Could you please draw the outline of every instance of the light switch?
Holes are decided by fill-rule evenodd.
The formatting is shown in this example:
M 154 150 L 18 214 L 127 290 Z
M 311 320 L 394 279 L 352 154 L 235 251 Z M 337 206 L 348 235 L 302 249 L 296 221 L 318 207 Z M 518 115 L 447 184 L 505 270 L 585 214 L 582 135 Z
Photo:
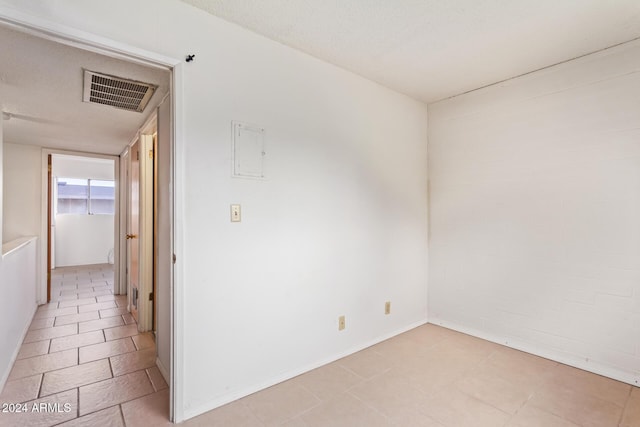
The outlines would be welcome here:
M 241 222 L 241 206 L 238 204 L 232 204 L 231 207 L 231 222 Z

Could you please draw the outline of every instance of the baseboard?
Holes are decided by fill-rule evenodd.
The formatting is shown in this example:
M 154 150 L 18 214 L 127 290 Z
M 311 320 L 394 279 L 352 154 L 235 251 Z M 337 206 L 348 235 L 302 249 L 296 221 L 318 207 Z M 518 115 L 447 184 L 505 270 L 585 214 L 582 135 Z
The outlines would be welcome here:
M 170 384 L 170 379 L 169 372 L 163 364 L 159 358 L 156 358 L 156 365 L 167 384 Z
M 22 344 L 25 338 L 33 319 L 37 309 L 38 305 L 34 303 L 31 314 L 23 328 L 20 338 L 15 348 L 6 371 L 0 379 L 0 393 L 3 390 L 12 368 L 15 363 L 20 350 Z
M 522 341 L 509 337 L 492 334 L 472 328 L 462 326 L 446 320 L 435 318 L 429 318 L 428 323 L 435 325 L 440 326 L 514 349 L 518 350 L 577 368 L 632 385 L 636 386 L 640 386 L 640 376 L 636 376 L 632 373 L 620 370 L 616 368 L 589 360 L 586 360 L 579 356 L 547 348 L 541 348 L 528 342 Z
M 280 383 L 350 355 L 417 327 L 422 326 L 428 322 L 424 319 L 383 335 L 365 343 L 355 346 L 348 350 L 324 359 L 315 362 L 300 368 L 289 371 L 253 386 L 238 390 L 206 403 L 192 408 L 186 408 L 184 412 L 184 421 L 197 416 L 231 402 Z

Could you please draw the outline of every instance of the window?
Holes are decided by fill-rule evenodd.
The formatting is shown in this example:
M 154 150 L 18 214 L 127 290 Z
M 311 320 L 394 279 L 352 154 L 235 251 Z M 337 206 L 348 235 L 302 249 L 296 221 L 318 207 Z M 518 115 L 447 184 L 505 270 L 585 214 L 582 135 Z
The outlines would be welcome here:
M 79 179 L 70 178 L 57 178 L 57 214 L 115 214 L 115 182 L 107 180 Z

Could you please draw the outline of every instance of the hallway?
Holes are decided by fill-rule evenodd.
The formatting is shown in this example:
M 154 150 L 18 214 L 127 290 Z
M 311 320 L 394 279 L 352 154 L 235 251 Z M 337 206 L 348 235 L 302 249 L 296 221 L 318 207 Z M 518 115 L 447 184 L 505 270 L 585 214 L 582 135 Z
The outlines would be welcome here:
M 155 342 L 151 333 L 139 334 L 134 318 L 127 311 L 127 296 L 113 295 L 113 266 L 106 264 L 77 267 L 56 268 L 52 273 L 52 291 L 51 302 L 38 308 L 0 398 L 0 402 L 20 405 L 27 413 L 16 412 L 17 408 L 0 414 L 0 426 L 98 426 L 131 426 L 147 424 L 153 419 L 153 426 L 168 422 L 169 393 L 167 385 L 155 364 L 156 357 Z M 51 404 L 42 412 L 34 411 L 34 403 L 43 408 L 40 404 Z

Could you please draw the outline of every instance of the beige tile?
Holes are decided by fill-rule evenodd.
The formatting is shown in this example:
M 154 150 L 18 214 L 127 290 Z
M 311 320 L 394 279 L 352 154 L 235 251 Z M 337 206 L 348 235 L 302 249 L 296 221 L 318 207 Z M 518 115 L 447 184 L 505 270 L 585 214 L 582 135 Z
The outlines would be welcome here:
M 571 389 L 555 385 L 546 385 L 542 389 L 538 390 L 529 402 L 532 405 L 538 408 L 584 427 L 598 427 L 611 425 L 615 425 L 622 416 L 623 407 L 609 401 L 598 398 L 588 394 L 579 393 Z
M 101 319 L 84 322 L 78 324 L 79 331 L 80 333 L 102 329 L 110 328 L 120 326 L 124 324 L 123 320 L 118 317 L 110 317 L 112 318 Z
M 52 296 L 52 300 L 61 302 L 62 301 L 67 301 L 76 300 L 78 299 L 78 295 L 76 294 L 70 294 L 68 295 Z
M 151 426 L 158 427 L 165 426 L 169 427 L 174 425 L 169 421 L 169 390 L 163 390 L 122 404 L 122 411 L 127 427 L 142 427 Z
M 321 400 L 330 400 L 336 395 L 340 394 L 357 384 L 363 382 L 362 378 L 349 371 L 336 363 L 332 363 L 306 373 L 295 378 L 291 381 L 310 391 Z
M 92 281 L 93 289 L 95 291 L 104 290 L 108 290 L 113 291 L 113 286 L 109 285 L 106 280 L 102 280 L 98 281 Z
M 84 298 L 97 297 L 105 295 L 110 295 L 112 291 L 106 290 L 101 290 L 99 291 L 83 292 L 78 294 L 78 297 L 82 299 Z
M 507 425 L 507 427 L 578 427 L 578 425 L 530 405 L 523 406 Z
M 66 301 L 62 301 L 59 303 L 59 307 L 62 308 L 68 307 L 85 305 L 97 303 L 95 298 L 84 298 L 82 299 Z
M 126 326 L 110 328 L 104 330 L 105 336 L 107 341 L 118 339 L 126 337 L 133 336 L 138 334 L 138 327 L 136 324 L 126 325 Z
M 298 416 L 291 419 L 290 419 L 279 425 L 281 427 L 308 427 L 308 426 L 304 421 L 301 416 Z M 265 425 L 261 423 L 258 425 L 262 426 Z
M 23 344 L 17 356 L 17 360 L 40 355 L 47 354 L 49 351 L 50 340 L 44 340 L 31 343 Z
M 553 368 L 551 373 L 544 381 L 545 385 L 560 387 L 571 390 L 577 393 L 586 394 L 623 406 L 627 400 L 631 387 L 630 385 L 592 373 L 562 364 L 558 364 Z
M 42 374 L 38 374 L 31 376 L 22 378 L 6 382 L 5 386 L 0 395 L 0 404 L 5 403 L 19 403 L 29 401 L 37 398 L 39 391 L 42 378 Z
M 465 376 L 472 370 L 473 366 L 474 357 L 470 357 L 463 352 L 459 353 L 438 350 L 438 351 L 419 357 L 406 357 L 403 364 L 398 360 L 395 361 L 397 365 L 395 369 L 409 378 L 413 386 L 428 395 L 434 394 L 451 385 Z
M 49 354 L 18 360 L 14 364 L 13 368 L 9 376 L 10 380 L 21 378 L 71 366 L 76 365 L 78 358 L 76 349 L 73 349 L 65 351 Z
M 151 348 L 155 348 L 155 342 L 152 333 L 140 333 L 142 334 L 131 336 L 137 349 L 139 350 Z
M 249 396 L 244 399 L 245 404 L 249 407 L 259 420 L 268 425 L 272 425 L 283 422 L 300 414 L 316 406 L 321 402 L 315 395 L 303 388 L 288 382 L 284 382 L 257 393 Z
M 356 386 L 349 390 L 349 394 L 353 395 L 361 401 L 388 417 L 400 425 L 406 425 L 412 419 L 418 418 L 418 411 L 426 397 L 423 393 L 412 385 L 410 378 L 403 376 L 394 370 L 390 370 L 381 375 L 366 381 Z
M 55 317 L 55 326 L 59 326 L 74 323 L 83 322 L 91 320 L 99 319 L 98 311 L 91 311 L 87 312 L 76 314 Z
M 110 294 L 110 295 L 97 296 L 97 301 L 98 303 L 102 302 L 113 301 L 115 302 L 116 300 L 116 295 Z
M 488 357 L 478 368 L 479 371 L 506 379 L 510 382 L 518 384 L 532 388 L 536 388 L 550 376 L 558 363 L 553 361 L 523 352 L 505 347 L 502 347 Z
M 127 353 L 116 356 L 110 357 L 110 360 L 114 376 L 118 376 L 143 369 L 149 368 L 155 366 L 156 354 L 155 349 L 147 349 L 143 350 Z
M 135 318 L 134 320 L 133 316 L 129 313 L 122 315 L 124 321 L 126 325 L 132 324 L 135 323 Z
M 67 336 L 59 338 L 55 338 L 51 340 L 51 344 L 50 353 L 52 353 L 68 349 L 86 346 L 89 345 L 104 342 L 104 334 L 100 331 L 94 331 L 90 332 Z
M 76 334 L 78 330 L 77 324 L 68 325 L 36 330 L 28 332 L 24 340 L 24 343 L 28 343 L 38 341 L 59 337 L 71 335 Z
M 147 376 L 145 371 L 138 371 L 133 373 L 91 384 L 79 388 L 79 394 L 80 416 L 134 399 L 154 392 L 152 385 Z
M 54 310 L 58 308 L 58 303 L 56 302 L 51 302 L 51 303 L 39 305 L 37 308 L 36 313 L 41 313 L 39 312 Z
M 34 319 L 38 319 L 55 317 L 65 315 L 74 314 L 78 312 L 78 307 L 65 307 L 67 308 L 53 309 L 48 309 L 40 311 L 40 310 L 35 313 Z
M 152 384 L 156 392 L 168 388 L 167 382 L 165 380 L 157 366 L 154 366 L 146 370 Z
M 399 361 L 408 356 L 414 357 L 420 355 L 426 351 L 426 348 L 415 341 L 405 338 L 401 335 L 400 335 L 370 347 L 371 350 L 380 355 L 392 361 Z
M 132 352 L 136 350 L 134 345 L 130 338 L 127 338 L 99 343 L 99 344 L 85 346 L 79 349 L 79 359 L 80 363 L 85 363 L 96 360 L 110 357 L 125 353 Z M 96 331 L 99 333 L 102 335 L 102 331 Z
M 125 427 L 124 421 L 122 416 L 120 406 L 114 406 L 109 408 L 96 412 L 90 414 L 59 425 L 56 427 L 94 427 L 92 426 L 101 427 Z
M 467 376 L 455 383 L 456 387 L 461 391 L 473 397 L 510 414 L 515 414 L 530 397 L 533 393 L 535 389 L 528 387 L 514 384 L 503 378 L 481 372 Z
M 338 363 L 345 368 L 359 376 L 366 379 L 379 375 L 391 369 L 392 365 L 389 360 L 369 348 L 339 360 Z
M 53 327 L 54 325 L 55 318 L 42 318 L 40 319 L 35 319 L 32 321 L 28 330 L 30 331 L 35 330 Z
M 431 324 L 427 324 L 413 329 L 403 334 L 403 338 L 417 342 L 426 348 L 439 343 L 446 339 L 458 334 L 456 332 Z
M 446 426 L 465 427 L 482 427 L 503 426 L 510 419 L 508 414 L 463 393 L 452 387 L 444 390 L 431 398 L 422 405 L 421 411 L 427 415 Z
M 34 400 L 27 403 L 28 413 L 2 413 L 0 416 L 0 427 L 16 427 L 20 426 L 39 427 L 49 427 L 77 417 L 78 394 L 76 389 Z M 33 407 L 40 408 L 42 404 L 43 411 L 32 411 Z M 46 410 L 46 408 L 53 408 L 56 410 Z
M 634 387 L 628 400 L 624 411 L 620 427 L 629 427 L 640 426 L 640 388 Z
M 332 399 L 317 406 L 300 416 L 306 425 L 310 427 L 339 426 L 349 427 L 390 426 L 389 422 L 384 416 L 370 408 L 352 396 L 347 394 L 344 394 L 336 396 Z
M 91 311 L 109 309 L 116 308 L 116 305 L 114 301 L 109 301 L 105 302 L 100 302 L 93 304 L 86 305 L 80 306 L 78 307 L 78 311 L 81 313 L 89 311 Z
M 263 427 L 264 425 L 250 410 L 243 400 L 239 400 L 218 408 L 186 421 L 183 427 L 226 427 L 230 426 L 239 427 Z
M 103 318 L 118 316 L 128 313 L 128 312 L 126 308 L 109 308 L 111 309 L 100 310 L 100 317 Z
M 102 359 L 97 361 L 61 369 L 45 373 L 42 384 L 40 395 L 44 396 L 79 387 L 80 386 L 93 383 L 110 378 L 112 377 L 108 359 Z

